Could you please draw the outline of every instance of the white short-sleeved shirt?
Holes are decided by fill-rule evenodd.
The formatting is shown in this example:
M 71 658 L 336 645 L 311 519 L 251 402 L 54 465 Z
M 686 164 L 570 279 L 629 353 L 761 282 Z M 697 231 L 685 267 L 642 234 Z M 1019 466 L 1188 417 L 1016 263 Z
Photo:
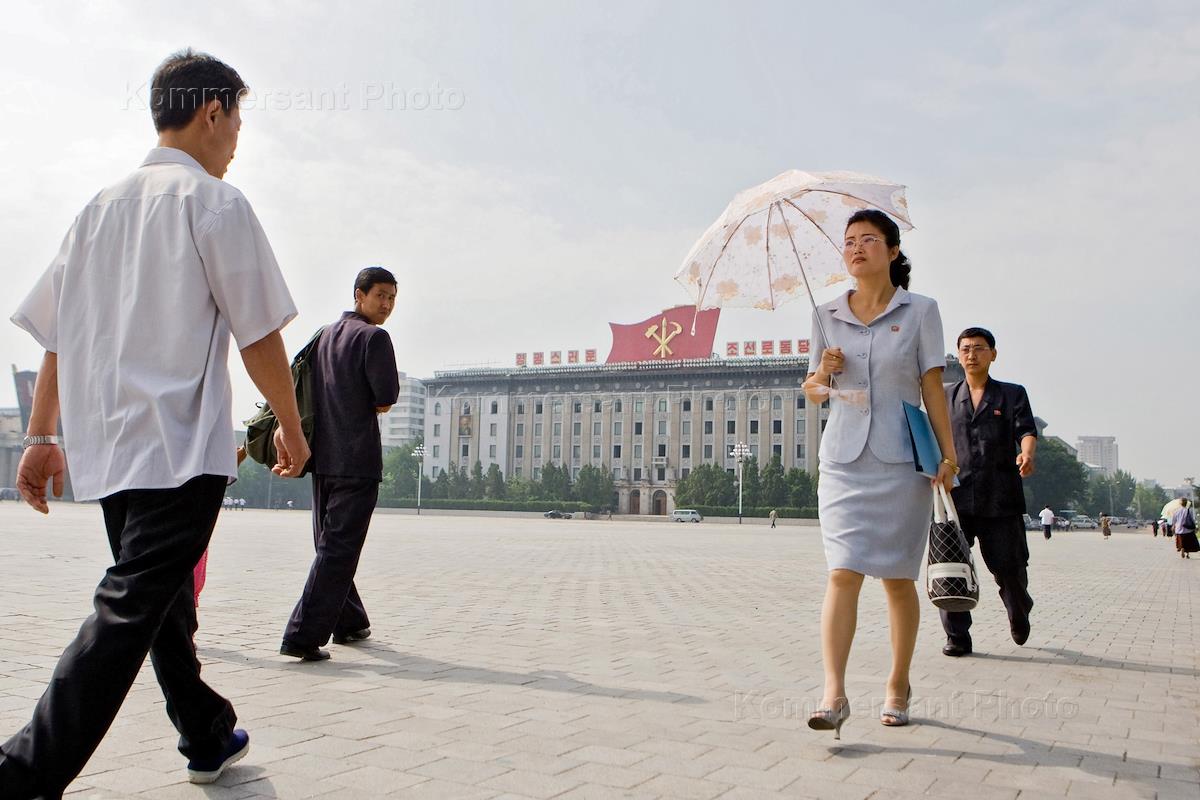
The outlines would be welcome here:
M 902 401 L 921 406 L 920 380 L 929 369 L 946 367 L 943 328 L 936 300 L 898 288 L 882 314 L 866 326 L 851 312 L 848 292 L 814 310 L 811 357 L 818 360 L 826 347 L 841 347 L 845 360 L 844 371 L 834 378 L 835 389 L 865 391 L 868 402 L 849 402 L 837 396 L 830 401 L 830 417 L 821 439 L 819 459 L 836 463 L 853 463 L 867 446 L 882 463 L 901 463 L 914 461 Z M 830 341 L 824 341 L 818 317 Z
M 208 174 L 192 156 L 174 148 L 155 148 L 136 172 L 95 196 L 76 219 L 55 258 L 11 319 L 48 351 L 57 353 L 59 394 L 64 440 L 76 500 L 92 500 L 130 489 L 174 488 L 201 474 L 237 476 L 227 355 L 231 331 L 240 350 L 285 326 L 297 311 L 267 239 L 249 203 L 238 189 Z
M 1052 525 L 1055 519 L 1055 515 L 1053 511 L 1049 509 L 1043 509 L 1039 515 L 1041 524 L 1046 525 Z

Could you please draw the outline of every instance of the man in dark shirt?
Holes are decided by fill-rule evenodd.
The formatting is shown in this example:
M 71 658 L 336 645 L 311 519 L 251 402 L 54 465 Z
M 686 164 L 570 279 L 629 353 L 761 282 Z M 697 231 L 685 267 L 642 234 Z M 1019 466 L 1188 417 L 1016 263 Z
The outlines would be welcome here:
M 398 398 L 399 384 L 391 338 L 380 326 L 393 310 L 398 285 L 389 270 L 373 266 L 358 273 L 354 291 L 355 309 L 324 329 L 315 348 L 312 364 L 312 391 L 314 418 L 311 467 L 313 474 L 313 520 L 316 555 L 301 597 L 286 626 L 280 653 L 308 661 L 329 659 L 329 652 L 321 648 L 332 636 L 334 643 L 345 644 L 366 639 L 370 634 L 369 620 L 353 581 L 382 479 L 382 451 L 377 414 L 387 411 Z
M 966 374 L 965 380 L 946 387 L 956 452 L 960 463 L 959 484 L 951 493 L 965 534 L 971 544 L 978 538 L 983 559 L 999 587 L 999 594 L 1007 610 L 1012 638 L 1019 646 L 1025 643 L 1030 632 L 1029 613 L 1034 603 L 1028 592 L 1027 568 L 1029 553 L 1023 519 L 1026 510 L 1022 479 L 1033 473 L 1037 439 L 1037 431 L 1025 387 L 991 379 L 988 372 L 997 355 L 994 336 L 983 328 L 968 328 L 959 335 L 957 344 L 958 358 Z M 972 653 L 971 612 L 939 612 L 948 639 L 942 653 L 956 657 Z

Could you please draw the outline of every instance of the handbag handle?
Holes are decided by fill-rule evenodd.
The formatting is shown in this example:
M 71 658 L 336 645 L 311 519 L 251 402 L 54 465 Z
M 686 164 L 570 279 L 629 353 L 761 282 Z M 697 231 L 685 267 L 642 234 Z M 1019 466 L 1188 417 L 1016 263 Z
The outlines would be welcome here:
M 943 524 L 950 520 L 961 528 L 960 520 L 951 495 L 939 480 L 933 489 L 934 499 L 934 518 L 937 523 Z

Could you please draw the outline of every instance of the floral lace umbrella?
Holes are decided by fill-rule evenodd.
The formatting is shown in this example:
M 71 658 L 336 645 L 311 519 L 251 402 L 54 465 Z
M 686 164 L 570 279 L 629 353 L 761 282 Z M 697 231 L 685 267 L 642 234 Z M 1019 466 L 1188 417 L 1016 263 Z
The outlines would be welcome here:
M 806 172 L 791 169 L 756 187 L 740 192 L 691 250 L 674 276 L 694 296 L 697 309 L 707 306 L 750 307 L 771 310 L 802 294 L 816 307 L 818 295 L 831 295 L 847 287 L 850 279 L 841 257 L 845 223 L 853 212 L 872 207 L 890 215 L 903 231 L 912 229 L 902 185 L 852 172 Z

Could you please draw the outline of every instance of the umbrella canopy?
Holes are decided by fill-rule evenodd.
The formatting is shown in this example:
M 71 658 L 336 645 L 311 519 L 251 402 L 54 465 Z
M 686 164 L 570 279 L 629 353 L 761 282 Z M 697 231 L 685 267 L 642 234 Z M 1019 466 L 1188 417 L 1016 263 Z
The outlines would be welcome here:
M 1182 508 L 1181 498 L 1175 498 L 1164 505 L 1160 516 L 1169 523 L 1171 520 L 1175 512 Z
M 841 259 L 846 220 L 856 211 L 873 207 L 890 215 L 902 230 L 911 229 L 903 185 L 852 172 L 807 172 L 792 170 L 739 194 L 693 247 L 674 276 L 693 295 L 698 309 L 707 306 L 749 307 L 772 310 L 798 296 L 808 296 L 814 305 L 818 302 L 814 294 L 830 294 L 845 288 L 850 278 Z

